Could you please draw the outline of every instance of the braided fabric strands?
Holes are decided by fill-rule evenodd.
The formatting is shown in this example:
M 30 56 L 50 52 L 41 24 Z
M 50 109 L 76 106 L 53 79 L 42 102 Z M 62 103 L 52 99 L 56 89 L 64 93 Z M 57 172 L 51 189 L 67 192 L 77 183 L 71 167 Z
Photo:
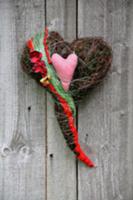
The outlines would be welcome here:
M 28 41 L 26 46 L 22 55 L 22 65 L 25 71 L 33 77 L 43 87 L 52 95 L 55 102 L 55 113 L 57 117 L 60 127 L 68 145 L 72 151 L 76 154 L 76 157 L 90 167 L 95 167 L 94 163 L 86 155 L 81 148 L 78 139 L 78 133 L 75 124 L 76 108 L 76 104 L 85 96 L 89 89 L 98 84 L 103 79 L 107 72 L 111 64 L 112 56 L 111 48 L 100 38 L 83 38 L 75 40 L 71 43 L 65 42 L 61 36 L 56 32 L 52 32 L 48 33 L 48 29 L 46 28 L 44 33 L 40 33 L 35 36 Z M 70 70 L 74 73 L 73 77 L 70 73 L 71 81 L 67 86 L 67 90 L 63 88 L 62 81 L 58 73 L 58 70 L 56 71 L 51 59 L 52 55 L 56 53 L 56 54 L 61 56 L 65 59 L 74 52 L 78 57 L 78 61 L 77 66 L 78 67 L 74 66 L 75 70 Z M 63 60 L 63 61 L 65 64 L 65 60 Z

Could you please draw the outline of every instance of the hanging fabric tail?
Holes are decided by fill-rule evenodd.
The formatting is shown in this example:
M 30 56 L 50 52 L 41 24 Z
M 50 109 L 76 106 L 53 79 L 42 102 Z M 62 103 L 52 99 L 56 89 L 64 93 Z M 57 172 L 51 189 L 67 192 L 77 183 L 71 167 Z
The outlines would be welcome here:
M 71 150 L 76 154 L 77 158 L 87 165 L 87 166 L 91 167 L 95 167 L 95 165 L 91 159 L 85 155 L 85 154 L 81 148 L 79 143 L 78 140 L 78 133 L 74 123 L 74 119 L 72 115 L 71 116 L 71 111 L 69 114 L 69 108 L 67 108 L 66 104 L 65 106 L 68 112 L 68 117 L 67 115 L 64 111 L 64 109 L 62 105 L 56 100 L 55 107 L 55 113 L 57 117 L 57 119 L 59 123 L 61 130 L 68 145 Z M 71 123 L 70 121 L 71 119 Z
M 56 103 L 55 106 L 55 112 L 61 129 L 65 139 L 70 149 L 76 154 L 77 158 L 83 162 L 88 166 L 90 167 L 94 167 L 95 166 L 93 162 L 91 161 L 89 157 L 87 157 L 81 148 L 79 143 L 78 140 L 78 134 L 74 124 L 71 124 L 71 128 L 69 125 L 68 119 L 64 112 L 63 113 L 63 109 L 59 103 Z

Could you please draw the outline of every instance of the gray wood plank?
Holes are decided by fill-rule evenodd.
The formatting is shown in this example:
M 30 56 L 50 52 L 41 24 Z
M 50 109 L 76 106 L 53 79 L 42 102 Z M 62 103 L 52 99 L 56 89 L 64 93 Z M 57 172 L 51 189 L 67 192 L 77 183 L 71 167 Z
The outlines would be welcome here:
M 127 88 L 128 92 L 128 112 L 127 121 L 128 119 L 127 134 L 127 153 L 126 157 L 127 155 L 126 161 L 127 159 L 127 172 L 126 170 L 127 178 L 127 184 L 126 195 L 127 199 L 131 200 L 133 197 L 133 172 L 132 174 L 133 168 L 133 144 L 133 136 L 132 132 L 133 128 L 133 77 L 133 55 L 133 33 L 132 35 L 133 27 L 133 2 L 131 1 L 130 0 L 128 5 L 127 3 L 127 12 L 129 17 L 126 23 L 127 23 L 128 32 L 127 36 L 126 47 L 127 45 L 128 58 L 129 58 L 128 65 L 128 84 Z
M 47 199 L 50 200 L 76 200 L 76 176 L 75 159 L 73 154 L 68 148 L 66 145 L 64 138 L 61 132 L 55 116 L 53 108 L 54 108 L 52 100 L 50 96 L 48 94 L 47 105 L 47 111 L 48 109 L 47 120 L 48 131 L 47 135 L 48 143 L 47 167 L 48 165 L 47 172 Z M 59 0 L 55 1 L 49 0 L 47 2 L 47 23 L 50 27 L 51 30 L 56 30 L 66 38 L 70 40 L 75 37 L 76 33 L 76 1 L 71 1 Z M 54 155 L 51 158 L 50 155 Z
M 111 1 L 102 0 L 100 1 L 96 0 L 92 1 L 88 0 L 79 0 L 79 12 L 78 16 L 79 36 L 103 36 L 112 44 L 113 50 L 113 65 L 110 73 L 104 83 L 92 92 L 89 95 L 84 104 L 81 105 L 79 111 L 79 129 L 81 142 L 84 143 L 84 150 L 91 149 L 91 154 L 97 165 L 97 169 L 89 169 L 80 164 L 79 165 L 79 187 L 78 191 L 79 195 L 79 200 L 88 200 L 86 199 L 103 200 L 122 199 L 131 200 L 133 196 L 132 188 L 133 184 L 133 178 L 132 174 L 133 168 L 132 144 L 133 140 L 132 135 L 132 115 L 133 117 L 132 108 L 133 101 L 132 90 L 132 49 L 129 52 L 129 43 L 132 48 L 132 23 L 133 2 L 129 0 L 130 4 L 125 0 Z M 129 55 L 130 55 L 130 59 L 128 60 Z
M 1 0 L 0 3 L 0 53 L 1 57 L 0 62 L 0 153 L 0 200 L 45 200 L 45 95 L 43 90 L 29 77 L 23 73 L 20 64 L 20 56 L 22 52 L 22 48 L 26 40 L 36 32 L 41 30 L 44 26 L 44 0 L 34 1 L 17 1 L 7 0 L 3 1 Z

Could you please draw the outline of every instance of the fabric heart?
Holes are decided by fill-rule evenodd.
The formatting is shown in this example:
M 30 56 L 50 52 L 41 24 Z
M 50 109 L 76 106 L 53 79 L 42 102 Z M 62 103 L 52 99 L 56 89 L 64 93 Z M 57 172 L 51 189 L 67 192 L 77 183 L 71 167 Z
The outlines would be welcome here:
M 57 74 L 61 81 L 63 87 L 66 92 L 69 88 L 71 81 L 73 77 L 74 72 L 77 65 L 78 59 L 77 55 L 74 53 L 70 54 L 67 58 L 63 58 L 63 57 L 56 53 L 54 53 L 51 58 L 52 62 Z

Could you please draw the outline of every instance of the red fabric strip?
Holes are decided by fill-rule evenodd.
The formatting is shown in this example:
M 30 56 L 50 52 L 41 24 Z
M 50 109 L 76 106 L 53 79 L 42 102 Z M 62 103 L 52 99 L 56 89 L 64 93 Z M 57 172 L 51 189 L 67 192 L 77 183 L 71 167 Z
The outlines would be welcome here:
M 33 44 L 32 37 L 31 39 L 27 41 L 27 46 L 30 50 L 31 51 L 35 50 L 34 49 L 34 45 Z
M 47 44 L 48 33 L 48 29 L 46 26 L 45 30 L 45 34 L 43 42 L 46 55 L 47 59 L 49 64 L 53 64 L 52 63 L 49 52 Z

